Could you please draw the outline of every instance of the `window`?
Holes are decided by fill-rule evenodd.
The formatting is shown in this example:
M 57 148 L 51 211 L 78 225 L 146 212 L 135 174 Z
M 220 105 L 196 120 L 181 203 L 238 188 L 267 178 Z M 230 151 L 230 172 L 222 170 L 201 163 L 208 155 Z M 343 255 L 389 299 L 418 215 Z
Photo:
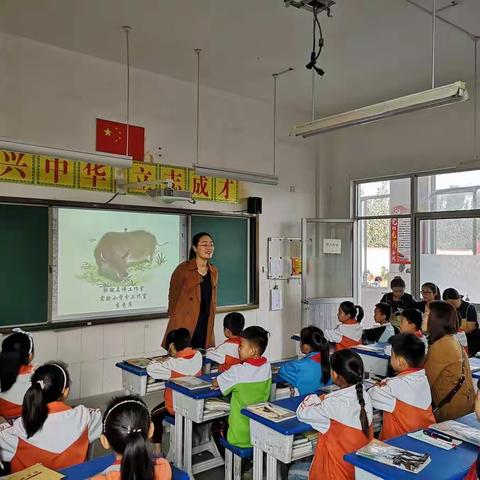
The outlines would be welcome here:
M 356 202 L 355 209 L 359 232 L 358 253 L 359 275 L 359 300 L 366 309 L 367 319 L 371 316 L 374 305 L 389 288 L 390 280 L 395 276 L 401 276 L 407 284 L 407 291 L 411 291 L 415 297 L 419 298 L 421 284 L 428 281 L 437 283 L 441 290 L 452 287 L 475 302 L 480 302 L 480 288 L 476 279 L 480 264 L 480 170 L 422 175 L 412 175 L 401 178 L 376 180 L 356 183 Z M 412 238 L 416 242 L 412 247 Z

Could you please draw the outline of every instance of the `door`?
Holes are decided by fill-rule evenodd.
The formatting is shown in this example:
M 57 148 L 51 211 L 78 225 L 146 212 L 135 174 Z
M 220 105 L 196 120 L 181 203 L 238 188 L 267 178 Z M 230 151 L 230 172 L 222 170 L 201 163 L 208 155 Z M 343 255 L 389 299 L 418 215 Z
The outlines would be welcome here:
M 315 325 L 323 330 L 334 327 L 337 323 L 337 312 L 339 304 L 346 300 L 354 301 L 356 297 L 356 266 L 354 245 L 356 234 L 356 224 L 354 220 L 320 219 L 302 219 L 302 326 Z

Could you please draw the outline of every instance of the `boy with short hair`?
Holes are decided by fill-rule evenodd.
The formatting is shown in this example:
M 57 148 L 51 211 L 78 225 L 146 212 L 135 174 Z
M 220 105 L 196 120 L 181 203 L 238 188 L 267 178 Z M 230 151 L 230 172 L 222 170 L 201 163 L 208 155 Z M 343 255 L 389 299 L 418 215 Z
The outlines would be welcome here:
M 389 320 L 391 316 L 392 310 L 391 306 L 387 303 L 382 302 L 375 305 L 374 314 L 374 320 L 377 325 L 372 328 L 364 330 L 363 337 L 365 343 L 384 343 L 388 342 L 389 338 L 395 335 L 395 330 Z
M 244 330 L 241 335 L 241 341 L 239 349 L 239 355 L 242 363 L 235 365 L 212 381 L 212 388 L 220 388 L 223 395 L 232 394 L 227 441 L 232 444 L 241 447 L 251 447 L 250 438 L 249 419 L 240 412 L 246 406 L 262 402 L 268 401 L 271 391 L 272 376 L 270 363 L 262 356 L 267 346 L 269 333 L 261 327 L 253 326 Z
M 155 379 L 166 380 L 178 378 L 185 376 L 200 376 L 202 372 L 203 361 L 201 353 L 191 348 L 191 337 L 189 331 L 185 328 L 180 328 L 169 332 L 165 339 L 165 345 L 168 349 L 169 357 L 164 361 L 154 362 L 147 366 L 147 371 L 148 375 Z M 167 412 L 174 415 L 172 392 L 170 388 L 166 388 L 164 395 L 164 402 L 153 408 L 151 415 L 154 426 L 154 434 L 152 440 L 153 443 L 161 443 L 163 431 L 163 419 Z
M 389 341 L 392 347 L 391 365 L 397 376 L 385 380 L 371 388 L 368 392 L 371 398 L 373 407 L 383 411 L 383 427 L 379 439 L 384 440 L 404 434 L 410 431 L 428 427 L 436 421 L 431 406 L 432 401 L 430 387 L 423 366 L 425 355 L 425 344 L 412 333 L 402 333 L 392 337 Z
M 412 333 L 424 343 L 426 348 L 426 353 L 428 349 L 428 342 L 426 337 L 422 331 L 422 325 L 423 319 L 422 312 L 417 309 L 412 308 L 403 310 L 400 316 L 400 333 Z
M 207 349 L 206 358 L 214 361 L 219 364 L 218 371 L 222 373 L 232 367 L 232 366 L 240 363 L 239 354 L 239 347 L 241 340 L 240 335 L 243 330 L 245 323 L 244 317 L 241 313 L 235 312 L 231 312 L 225 316 L 223 324 L 224 328 L 224 334 L 227 340 L 216 348 Z

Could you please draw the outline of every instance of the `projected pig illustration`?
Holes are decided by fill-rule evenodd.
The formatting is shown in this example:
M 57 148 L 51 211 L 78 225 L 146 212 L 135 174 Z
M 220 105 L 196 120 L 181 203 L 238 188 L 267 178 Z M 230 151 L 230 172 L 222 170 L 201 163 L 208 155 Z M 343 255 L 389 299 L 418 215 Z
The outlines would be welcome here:
M 144 230 L 129 232 L 106 232 L 99 241 L 94 251 L 95 258 L 98 269 L 98 273 L 108 278 L 112 278 L 118 281 L 122 280 L 128 277 L 128 267 L 140 263 L 153 262 L 157 244 L 156 236 Z

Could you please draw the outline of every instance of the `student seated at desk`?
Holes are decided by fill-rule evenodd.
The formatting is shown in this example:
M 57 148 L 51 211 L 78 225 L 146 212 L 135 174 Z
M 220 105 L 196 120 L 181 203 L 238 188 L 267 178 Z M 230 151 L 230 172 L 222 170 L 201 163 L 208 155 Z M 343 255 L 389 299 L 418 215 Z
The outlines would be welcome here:
M 325 338 L 322 330 L 314 326 L 310 326 L 302 329 L 300 333 L 300 350 L 305 356 L 304 358 L 287 362 L 282 365 L 279 371 L 279 377 L 290 385 L 295 388 L 295 395 L 304 395 L 316 392 L 320 387 L 331 383 L 330 374 L 329 343 Z
M 428 341 L 427 337 L 423 333 L 422 329 L 423 317 L 422 312 L 417 309 L 413 308 L 409 308 L 402 311 L 400 318 L 400 333 L 409 333 L 413 334 L 422 341 L 425 346 L 425 355 L 428 350 Z M 391 345 L 387 345 L 385 348 L 385 354 L 391 356 Z M 394 376 L 389 374 L 388 376 Z
M 165 340 L 165 344 L 168 349 L 169 356 L 166 360 L 159 362 L 154 362 L 147 366 L 147 372 L 153 379 L 166 380 L 178 378 L 185 376 L 200 376 L 202 372 L 203 359 L 201 353 L 191 348 L 191 337 L 189 331 L 185 328 L 179 328 L 168 333 Z M 152 409 L 152 420 L 154 427 L 153 443 L 161 444 L 163 432 L 163 421 L 166 411 L 174 416 L 173 403 L 173 398 L 171 389 L 165 388 L 164 401 Z
M 241 343 L 239 349 L 241 364 L 235 365 L 212 381 L 212 388 L 220 388 L 223 395 L 232 394 L 227 437 L 227 442 L 240 447 L 251 447 L 250 438 L 249 419 L 241 413 L 241 409 L 248 405 L 267 401 L 270 397 L 272 378 L 271 365 L 263 355 L 268 344 L 268 332 L 259 326 L 253 326 L 244 330 L 241 335 Z
M 0 415 L 6 419 L 20 417 L 21 413 L 23 398 L 31 384 L 30 379 L 34 369 L 32 362 L 34 354 L 34 345 L 32 335 L 19 329 L 14 329 L 14 333 L 8 336 L 3 340 L 0 355 Z
M 387 303 L 379 303 L 375 305 L 374 314 L 374 320 L 377 325 L 371 329 L 364 329 L 362 339 L 367 343 L 386 343 L 396 333 L 394 328 L 390 321 L 392 309 Z
M 58 363 L 50 363 L 39 367 L 31 377 L 31 385 L 24 397 L 22 409 L 22 417 L 16 420 L 11 427 L 0 431 L 0 456 L 2 461 L 11 462 L 11 472 L 16 472 L 38 463 L 52 469 L 59 469 L 84 462 L 86 458 L 89 444 L 99 437 L 101 433 L 101 415 L 100 411 L 89 409 L 81 405 L 72 408 L 64 403 L 69 394 L 70 378 L 68 372 L 65 367 Z
M 103 418 L 103 432 L 100 438 L 102 446 L 107 450 L 111 448 L 115 454 L 115 462 L 101 474 L 95 476 L 91 480 L 170 480 L 172 475 L 171 467 L 166 459 L 160 458 L 153 461 L 148 446 L 148 440 L 152 438 L 154 429 L 147 406 L 140 398 L 134 396 L 116 397 L 109 403 Z
M 349 301 L 345 301 L 340 304 L 337 315 L 340 324 L 332 330 L 325 330 L 324 334 L 326 339 L 330 342 L 335 343 L 335 347 L 337 351 L 344 349 L 353 347 L 360 344 L 363 332 L 360 323 L 364 316 L 364 312 L 362 307 L 354 304 Z
M 434 423 L 435 419 L 431 406 L 432 400 L 429 383 L 423 368 L 425 357 L 425 344 L 412 333 L 394 335 L 390 340 L 392 350 L 390 363 L 397 376 L 385 380 L 374 386 L 368 391 L 374 408 L 383 411 L 383 426 L 379 439 L 385 440 L 402 435 L 410 431 L 425 428 Z
M 224 328 L 224 334 L 227 340 L 219 346 L 215 348 L 208 349 L 206 353 L 206 358 L 214 361 L 219 364 L 218 371 L 221 373 L 228 370 L 232 366 L 240 363 L 239 355 L 240 335 L 243 330 L 245 323 L 244 317 L 241 313 L 235 312 L 231 312 L 225 316 L 223 324 Z
M 299 420 L 309 424 L 320 433 L 312 465 L 308 463 L 293 464 L 287 479 L 292 480 L 306 479 L 307 471 L 309 480 L 331 479 L 340 480 L 354 480 L 354 467 L 343 460 L 343 456 L 364 446 L 373 438 L 372 420 L 373 412 L 370 398 L 363 387 L 364 369 L 362 359 L 358 354 L 347 349 L 333 353 L 331 360 L 333 382 L 341 389 L 319 397 L 315 394 L 307 396 L 299 406 L 296 413 Z

